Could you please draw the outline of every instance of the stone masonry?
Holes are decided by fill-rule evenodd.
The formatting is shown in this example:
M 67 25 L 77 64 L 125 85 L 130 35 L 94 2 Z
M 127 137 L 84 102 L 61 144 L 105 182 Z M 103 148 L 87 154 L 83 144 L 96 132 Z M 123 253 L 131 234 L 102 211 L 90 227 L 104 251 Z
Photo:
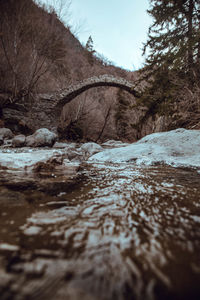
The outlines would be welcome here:
M 71 85 L 65 89 L 54 93 L 48 94 L 39 94 L 38 99 L 35 103 L 31 110 L 27 115 L 25 119 L 26 122 L 34 124 L 34 130 L 43 127 L 56 131 L 56 129 L 59 123 L 59 119 L 64 105 L 68 103 L 83 92 L 89 89 L 94 87 L 107 86 L 117 87 L 127 91 L 134 96 L 137 97 L 138 93 L 134 87 L 134 83 L 130 82 L 123 78 L 104 74 L 106 75 L 96 76 L 92 77 Z

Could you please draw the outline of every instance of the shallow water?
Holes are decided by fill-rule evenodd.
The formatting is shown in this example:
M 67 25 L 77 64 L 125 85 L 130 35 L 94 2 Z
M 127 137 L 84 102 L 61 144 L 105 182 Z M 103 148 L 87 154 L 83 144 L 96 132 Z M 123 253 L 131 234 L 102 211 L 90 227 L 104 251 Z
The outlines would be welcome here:
M 78 178 L 72 180 L 70 170 L 67 174 L 51 173 L 36 176 L 20 173 L 7 173 L 1 170 L 0 177 L 0 295 L 0 299 L 56 299 L 60 300 L 109 299 L 200 299 L 200 175 L 196 170 L 188 169 L 177 169 L 165 166 L 136 167 L 132 164 L 91 164 L 83 166 Z

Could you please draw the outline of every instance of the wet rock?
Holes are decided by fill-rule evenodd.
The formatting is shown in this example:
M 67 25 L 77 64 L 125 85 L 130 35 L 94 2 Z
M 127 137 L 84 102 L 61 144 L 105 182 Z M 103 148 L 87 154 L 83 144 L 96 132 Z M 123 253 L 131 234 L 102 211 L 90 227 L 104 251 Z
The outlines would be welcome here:
M 57 138 L 57 135 L 53 132 L 52 132 L 45 128 L 40 128 L 42 129 L 38 129 L 33 135 L 27 137 L 26 140 L 26 146 L 33 147 L 46 147 L 44 146 L 52 147 L 55 142 Z
M 18 135 L 14 137 L 12 141 L 12 146 L 15 147 L 23 147 L 25 145 L 26 137 L 23 135 Z
M 18 273 L 21 272 L 25 272 L 23 273 L 27 275 L 25 276 L 32 276 L 30 277 L 35 278 L 43 276 L 45 271 L 46 266 L 45 265 L 42 261 L 36 259 L 36 260 L 32 262 L 28 262 L 24 264 L 17 264 L 12 267 L 12 270 Z
M 35 172 L 48 171 L 52 171 L 56 169 L 56 167 L 62 165 L 63 161 L 63 157 L 59 155 L 55 155 L 51 157 L 51 158 L 44 162 L 39 162 L 34 165 L 33 170 Z
M 83 151 L 82 153 L 81 149 L 76 149 L 72 148 L 68 150 L 66 154 L 68 159 L 71 161 L 82 161 L 83 159 Z
M 86 143 L 81 146 L 81 148 L 80 148 L 84 155 L 85 160 L 86 159 L 95 154 L 103 150 L 103 148 L 99 145 L 95 143 L 91 142 L 90 143 Z
M 1 135 L 4 140 L 7 139 L 12 139 L 14 135 L 13 134 L 11 130 L 7 128 L 0 128 L 0 137 Z
M 9 288 L 9 287 L 13 280 L 13 276 L 12 275 L 8 273 L 3 270 L 0 270 L 0 294 L 2 290 L 3 292 L 3 288 L 5 291 L 5 288 Z

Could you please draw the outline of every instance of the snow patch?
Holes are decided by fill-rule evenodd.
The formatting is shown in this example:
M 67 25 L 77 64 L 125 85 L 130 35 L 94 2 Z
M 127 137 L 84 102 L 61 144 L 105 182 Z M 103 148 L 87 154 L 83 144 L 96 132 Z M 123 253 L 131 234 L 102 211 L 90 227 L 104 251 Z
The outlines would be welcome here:
M 101 152 L 90 157 L 89 162 L 97 162 L 99 161 L 104 162 L 118 163 L 127 162 L 132 162 L 138 165 L 151 165 L 163 163 L 169 165 L 176 167 L 200 167 L 200 130 L 187 130 L 182 128 L 166 132 L 156 133 L 146 136 L 139 141 L 128 146 L 120 148 L 110 149 L 105 150 Z
M 10 169 L 24 169 L 25 167 L 29 167 L 34 165 L 39 162 L 44 162 L 46 161 L 54 155 L 58 154 L 62 155 L 62 151 L 56 150 L 46 150 L 28 151 L 28 148 L 26 151 L 20 152 L 15 152 L 10 150 L 9 152 L 1 151 L 0 152 L 0 166 L 9 168 Z

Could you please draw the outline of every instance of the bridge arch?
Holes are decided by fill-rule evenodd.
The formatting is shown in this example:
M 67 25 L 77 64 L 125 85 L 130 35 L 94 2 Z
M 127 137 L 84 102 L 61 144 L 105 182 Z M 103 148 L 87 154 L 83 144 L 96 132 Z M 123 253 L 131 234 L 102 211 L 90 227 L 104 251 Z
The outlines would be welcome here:
M 105 75 L 96 76 L 92 77 L 71 85 L 64 89 L 58 92 L 50 94 L 40 94 L 39 99 L 36 103 L 32 109 L 32 114 L 34 117 L 33 124 L 37 118 L 39 121 L 40 126 L 55 130 L 58 126 L 62 110 L 65 104 L 69 103 L 71 101 L 79 95 L 85 91 L 91 88 L 103 86 L 117 87 L 122 89 L 128 92 L 135 97 L 139 97 L 139 94 L 135 88 L 134 82 L 130 82 L 123 78 L 105 74 Z
M 50 104 L 52 108 L 61 108 L 66 104 L 73 100 L 76 97 L 85 91 L 91 88 L 103 86 L 117 87 L 122 89 L 128 92 L 133 95 L 133 96 L 138 97 L 138 92 L 135 90 L 133 81 L 132 83 L 123 78 L 110 75 L 102 75 L 98 76 L 95 76 L 84 80 L 75 84 L 69 86 L 65 89 L 51 96 L 51 103 L 48 104 Z

